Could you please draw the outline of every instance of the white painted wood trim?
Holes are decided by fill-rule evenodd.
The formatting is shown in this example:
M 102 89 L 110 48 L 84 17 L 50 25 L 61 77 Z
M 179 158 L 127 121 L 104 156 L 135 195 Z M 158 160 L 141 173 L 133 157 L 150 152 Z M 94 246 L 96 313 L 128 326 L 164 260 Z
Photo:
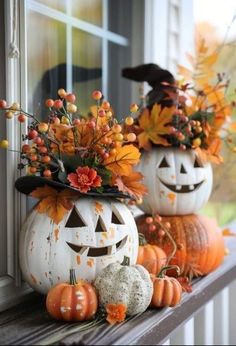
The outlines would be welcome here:
M 184 325 L 179 327 L 173 334 L 170 339 L 171 345 L 194 345 L 194 318 L 191 318 L 191 319 L 184 324 Z
M 27 8 L 28 8 L 43 15 L 57 20 L 66 24 L 69 23 L 74 27 L 96 36 L 104 38 L 104 37 L 108 40 L 123 46 L 128 46 L 128 39 L 122 36 L 95 25 L 68 15 L 62 12 L 56 10 L 32 0 L 27 0 Z
M 217 345 L 229 345 L 229 288 L 227 287 L 218 294 L 214 299 L 214 344 Z
M 73 34 L 72 29 L 72 25 L 69 23 L 67 23 L 66 26 L 66 63 L 67 61 L 66 68 L 66 72 L 67 77 L 66 86 L 68 92 L 73 92 L 72 88 L 73 86 L 72 67 L 73 63 L 72 52 L 73 42 L 72 44 L 73 39 L 72 36 Z M 72 7 L 71 0 L 67 0 L 66 3 L 67 16 L 68 15 L 70 18 L 72 11 Z
M 229 310 L 229 345 L 236 345 L 236 328 L 235 324 L 236 318 L 236 279 L 229 287 L 229 299 L 230 303 Z
M 213 345 L 214 343 L 214 307 L 213 300 L 211 300 L 204 306 L 196 316 L 194 320 L 195 338 L 195 344 L 198 345 Z
M 102 92 L 106 99 L 108 95 L 108 39 L 106 36 L 102 38 Z M 103 19 L 102 17 L 103 29 L 106 31 L 108 31 L 108 0 L 103 0 L 102 4 L 103 8 Z
M 168 0 L 145 0 L 144 27 L 144 63 L 154 63 L 159 64 L 162 68 L 166 67 L 167 61 L 167 26 L 168 4 Z

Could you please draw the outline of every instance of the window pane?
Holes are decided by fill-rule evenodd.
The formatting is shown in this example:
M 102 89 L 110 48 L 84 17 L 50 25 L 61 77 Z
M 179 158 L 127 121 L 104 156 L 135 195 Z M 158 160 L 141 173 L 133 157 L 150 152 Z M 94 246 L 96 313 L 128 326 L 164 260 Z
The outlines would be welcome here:
M 28 38 L 28 86 L 29 110 L 34 112 L 40 108 L 38 104 L 41 104 L 41 108 L 43 108 L 42 102 L 48 97 L 57 98 L 57 92 L 58 88 L 62 87 L 66 88 L 66 38 L 66 26 L 62 23 L 36 13 L 28 11 L 28 26 L 27 30 Z
M 130 57 L 130 51 L 129 47 L 125 47 L 109 42 L 108 71 L 108 83 L 109 87 L 108 92 L 108 97 L 109 101 L 114 109 L 116 117 L 120 119 L 126 115 L 129 111 L 129 107 L 131 103 L 131 81 L 122 77 L 121 72 L 122 74 L 122 68 L 126 67 L 131 66 Z
M 102 0 L 88 0 L 84 1 L 78 0 L 73 0 L 72 3 L 72 15 L 77 18 L 88 22 L 97 25 L 102 26 Z
M 52 8 L 58 10 L 62 12 L 66 12 L 66 1 L 68 0 L 38 0 L 36 1 L 42 4 Z
M 130 29 L 132 25 L 132 11 L 133 1 L 121 0 L 117 0 L 115 1 L 108 1 L 109 20 L 108 25 L 108 29 L 111 31 L 126 37 L 129 38 Z M 138 0 L 134 0 L 139 2 L 141 2 Z
M 97 89 L 101 90 L 102 64 L 102 41 L 101 39 L 86 33 L 80 30 L 74 29 L 73 32 L 73 49 L 72 53 L 73 61 L 73 90 L 78 97 L 78 105 L 79 109 L 82 114 L 86 114 L 93 101 L 90 96 L 93 90 Z

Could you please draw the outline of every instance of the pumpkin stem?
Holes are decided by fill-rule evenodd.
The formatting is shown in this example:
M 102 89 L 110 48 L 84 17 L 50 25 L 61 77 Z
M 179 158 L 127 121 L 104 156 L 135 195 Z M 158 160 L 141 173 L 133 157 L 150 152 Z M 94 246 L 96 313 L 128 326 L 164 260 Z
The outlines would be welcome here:
M 70 269 L 70 285 L 76 285 L 77 283 L 75 272 L 75 269 Z
M 139 245 L 142 246 L 146 245 L 147 243 L 147 241 L 144 235 L 145 234 L 139 233 L 138 232 L 139 240 Z
M 178 277 L 180 274 L 180 268 L 176 265 L 166 265 L 168 266 L 163 266 L 158 275 L 156 275 L 158 276 L 156 277 L 163 278 L 167 270 L 173 269 L 176 270 Z

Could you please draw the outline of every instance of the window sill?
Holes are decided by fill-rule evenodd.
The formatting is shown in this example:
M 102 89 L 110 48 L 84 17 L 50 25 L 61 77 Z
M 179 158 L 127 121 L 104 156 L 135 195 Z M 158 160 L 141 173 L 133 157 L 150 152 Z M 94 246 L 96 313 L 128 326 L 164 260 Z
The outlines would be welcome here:
M 145 313 L 133 317 L 128 319 L 123 323 L 112 327 L 105 322 L 83 331 L 79 331 L 83 323 L 66 323 L 53 320 L 48 314 L 45 308 L 45 297 L 33 292 L 29 294 L 28 301 L 20 304 L 0 314 L 0 340 L 3 345 L 16 344 L 30 345 L 34 344 L 41 345 L 70 345 L 74 344 L 95 345 L 108 345 L 115 344 L 119 345 L 130 344 L 162 344 L 174 330 L 187 320 L 219 292 L 234 280 L 236 276 L 236 237 L 227 239 L 226 244 L 230 250 L 230 254 L 226 256 L 222 265 L 215 271 L 205 277 L 195 280 L 193 286 L 193 292 L 190 294 L 184 293 L 181 304 L 173 308 L 166 308 L 159 310 L 148 309 Z

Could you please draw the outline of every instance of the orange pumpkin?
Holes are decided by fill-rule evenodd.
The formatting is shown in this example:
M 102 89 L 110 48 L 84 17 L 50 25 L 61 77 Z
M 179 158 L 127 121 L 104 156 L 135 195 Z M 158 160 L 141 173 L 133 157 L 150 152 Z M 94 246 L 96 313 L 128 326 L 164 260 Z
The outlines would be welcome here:
M 191 214 L 190 215 L 178 216 L 165 216 L 161 218 L 163 223 L 170 222 L 170 227 L 169 231 L 176 244 L 177 249 L 174 256 L 169 263 L 180 267 L 181 275 L 191 277 L 205 275 L 216 269 L 223 262 L 225 249 L 223 237 L 214 219 L 211 219 L 201 215 Z M 148 232 L 145 220 L 148 215 L 142 215 L 136 219 L 136 221 L 139 232 L 143 233 L 148 242 L 160 246 L 166 253 L 169 257 L 173 251 L 173 244 L 167 235 L 161 238 L 155 232 Z
M 140 234 L 139 237 L 139 244 L 137 263 L 143 266 L 147 269 L 149 273 L 155 274 L 155 275 L 159 273 L 162 267 L 166 265 L 167 261 L 167 257 L 166 254 L 159 246 L 155 245 L 148 244 L 144 236 L 145 235 Z
M 47 310 L 51 316 L 58 320 L 73 321 L 81 321 L 88 320 L 94 317 L 98 307 L 98 300 L 96 291 L 94 287 L 89 283 L 85 281 L 81 280 L 77 283 L 75 276 L 75 272 L 72 268 L 70 271 L 70 283 L 60 283 L 56 285 L 50 289 L 47 295 L 46 302 L 46 306 Z
M 180 303 L 182 295 L 182 289 L 181 285 L 178 281 L 178 280 L 172 277 L 169 277 L 163 274 L 164 272 L 172 267 L 172 268 L 175 266 L 166 266 L 168 267 L 163 267 L 158 276 L 156 277 L 155 275 L 151 274 L 151 278 L 153 283 L 153 294 L 150 306 L 153 307 L 157 308 L 164 307 L 171 307 L 175 306 Z

